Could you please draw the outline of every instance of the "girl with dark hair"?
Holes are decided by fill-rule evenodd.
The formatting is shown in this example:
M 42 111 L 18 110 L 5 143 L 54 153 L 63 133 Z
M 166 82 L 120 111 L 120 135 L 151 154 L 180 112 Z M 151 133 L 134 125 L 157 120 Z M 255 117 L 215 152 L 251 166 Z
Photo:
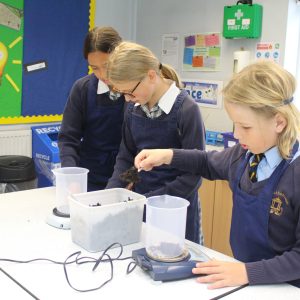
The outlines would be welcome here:
M 87 34 L 84 43 L 84 57 L 86 58 L 93 73 L 82 78 L 76 81 L 71 90 L 64 110 L 62 123 L 58 138 L 58 143 L 62 167 L 70 167 L 77 166 L 89 169 L 88 178 L 88 191 L 99 190 L 104 188 L 112 174 L 121 139 L 121 129 L 123 120 L 124 104 L 124 98 L 121 94 L 112 92 L 106 76 L 106 72 L 108 59 L 115 46 L 121 42 L 121 38 L 116 30 L 110 27 L 96 27 Z

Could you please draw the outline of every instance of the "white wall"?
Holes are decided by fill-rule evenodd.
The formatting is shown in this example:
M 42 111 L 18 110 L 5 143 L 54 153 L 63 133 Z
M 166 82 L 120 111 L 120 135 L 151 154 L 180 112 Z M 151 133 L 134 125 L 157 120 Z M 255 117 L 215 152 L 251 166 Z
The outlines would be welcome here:
M 296 0 L 289 0 L 289 7 L 287 20 L 286 25 L 286 48 L 283 66 L 288 69 L 293 75 L 297 76 L 297 63 L 300 47 L 299 48 L 300 25 L 300 1 L 297 6 Z
M 225 5 L 235 5 L 236 1 L 220 0 L 216 1 L 198 0 L 138 0 L 136 32 L 136 38 L 138 42 L 152 49 L 159 58 L 161 57 L 161 38 L 164 33 L 179 33 L 181 37 L 185 34 L 194 33 L 217 32 L 222 32 L 223 22 L 223 10 Z M 233 66 L 233 52 L 243 47 L 251 52 L 253 60 L 254 58 L 256 43 L 260 41 L 269 42 L 279 42 L 281 49 L 280 63 L 283 64 L 285 49 L 286 33 L 288 9 L 289 0 L 258 0 L 252 2 L 263 5 L 263 14 L 262 35 L 260 39 L 239 39 L 235 40 L 222 38 L 221 60 L 221 71 L 217 72 L 185 72 L 179 71 L 182 78 L 192 78 L 212 80 L 220 80 L 226 83 L 232 74 Z M 206 128 L 210 130 L 223 131 L 232 131 L 232 125 L 224 109 L 220 110 L 200 107 L 205 121 Z M 181 39 L 180 60 L 180 65 L 183 57 L 183 38 Z
M 111 26 L 115 28 L 119 33 L 123 39 L 128 40 L 136 40 L 136 30 L 137 0 L 96 0 L 96 5 L 95 26 Z
M 296 0 L 289 0 L 289 7 L 287 23 L 286 45 L 286 49 L 284 61 L 284 67 L 288 70 L 294 75 L 296 76 L 298 84 L 294 97 L 296 106 L 300 109 L 300 0 L 297 5 Z

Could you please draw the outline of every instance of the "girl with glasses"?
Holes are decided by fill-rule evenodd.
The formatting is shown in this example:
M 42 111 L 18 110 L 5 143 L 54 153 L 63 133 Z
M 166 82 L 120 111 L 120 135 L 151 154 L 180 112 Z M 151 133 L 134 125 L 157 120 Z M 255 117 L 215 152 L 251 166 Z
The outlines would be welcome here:
M 231 248 L 235 258 L 241 262 L 228 262 L 213 260 L 206 262 L 198 263 L 193 272 L 202 276 L 198 277 L 199 282 L 211 283 L 210 288 L 248 284 L 270 284 L 288 282 L 300 288 L 300 150 L 299 146 L 300 126 L 300 119 L 299 112 L 293 102 L 293 95 L 295 91 L 295 79 L 290 73 L 274 62 L 270 61 L 261 61 L 248 66 L 231 79 L 223 91 L 225 107 L 235 126 L 234 135 L 239 140 L 238 144 L 221 152 L 177 149 L 145 150 L 139 153 L 135 160 L 136 167 L 148 170 L 161 165 L 200 175 L 210 180 L 227 180 L 233 193 L 233 204 L 230 239 Z M 255 174 L 253 174 L 253 160 L 262 153 L 264 154 L 257 162 Z
M 204 149 L 205 145 L 204 136 L 204 127 L 199 108 L 195 101 L 190 97 L 186 91 L 180 89 L 181 85 L 179 78 L 174 69 L 169 66 L 160 63 L 157 57 L 147 48 L 139 44 L 128 42 L 122 42 L 110 56 L 108 64 L 108 78 L 115 90 L 124 94 L 126 101 L 130 102 L 125 113 L 123 126 L 122 141 L 112 177 L 108 183 L 107 188 L 126 187 L 126 183 L 119 177 L 134 165 L 134 158 L 143 148 L 158 148 Z M 164 166 L 155 169 L 150 172 L 139 172 L 139 181 L 134 184 L 132 188 L 135 192 L 142 194 L 147 197 L 166 194 L 186 198 L 190 203 L 187 214 L 186 238 L 197 243 L 202 243 L 202 239 L 200 227 L 200 212 L 198 196 L 198 191 L 201 181 L 200 176 L 190 174 L 190 172 L 177 170 L 168 166 Z

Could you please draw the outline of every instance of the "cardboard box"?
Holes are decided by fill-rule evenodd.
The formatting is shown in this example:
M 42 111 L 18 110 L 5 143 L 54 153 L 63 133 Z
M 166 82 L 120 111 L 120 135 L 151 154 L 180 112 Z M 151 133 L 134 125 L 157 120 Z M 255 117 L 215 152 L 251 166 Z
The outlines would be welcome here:
M 70 218 L 71 234 L 73 242 L 79 245 L 90 252 L 96 252 L 104 250 L 112 244 L 117 242 L 123 245 L 139 242 L 140 240 L 142 225 L 143 211 L 146 200 L 145 196 L 122 188 L 110 189 L 72 195 L 69 197 L 70 203 Z

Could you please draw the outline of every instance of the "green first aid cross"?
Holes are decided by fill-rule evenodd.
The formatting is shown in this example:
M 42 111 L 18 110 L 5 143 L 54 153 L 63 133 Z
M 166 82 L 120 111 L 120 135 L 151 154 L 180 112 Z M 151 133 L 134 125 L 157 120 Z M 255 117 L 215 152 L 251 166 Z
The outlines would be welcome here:
M 262 15 L 263 9 L 261 5 L 257 4 L 250 5 L 248 4 L 244 4 L 240 5 L 230 6 L 225 6 L 224 9 L 223 32 L 223 38 L 258 38 L 261 36 L 262 20 Z

